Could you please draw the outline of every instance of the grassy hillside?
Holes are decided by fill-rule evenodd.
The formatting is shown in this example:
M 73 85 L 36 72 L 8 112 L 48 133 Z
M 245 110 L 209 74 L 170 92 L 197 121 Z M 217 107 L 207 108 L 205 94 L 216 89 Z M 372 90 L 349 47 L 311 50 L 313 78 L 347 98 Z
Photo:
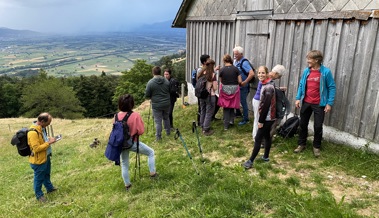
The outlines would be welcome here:
M 24 126 L 29 126 L 33 119 L 0 119 L 1 132 L 0 139 L 0 173 L 0 217 L 233 217 L 375 217 L 379 212 L 379 171 L 379 157 L 364 151 L 357 151 L 342 145 L 325 142 L 320 159 L 315 159 L 310 148 L 300 154 L 294 154 L 293 150 L 296 146 L 296 139 L 287 139 L 275 138 L 269 162 L 256 161 L 255 168 L 246 171 L 240 166 L 249 156 L 252 150 L 251 123 L 242 127 L 236 126 L 223 132 L 222 121 L 216 121 L 211 125 L 217 132 L 211 137 L 200 136 L 204 160 L 203 164 L 198 148 L 196 136 L 191 129 L 192 122 L 196 117 L 197 105 L 184 107 L 177 105 L 174 112 L 174 123 L 179 128 L 193 158 L 193 163 L 188 157 L 180 139 L 174 139 L 174 134 L 168 137 L 164 135 L 161 143 L 154 142 L 154 132 L 150 118 L 148 132 L 140 139 L 155 149 L 157 170 L 160 176 L 155 180 L 149 179 L 146 156 L 141 156 L 141 174 L 134 178 L 135 155 L 131 153 L 131 166 L 130 170 L 133 186 L 129 192 L 125 191 L 120 169 L 103 156 L 111 126 L 111 119 L 53 120 L 54 134 L 63 134 L 63 139 L 53 145 L 52 170 L 52 182 L 59 188 L 57 192 L 47 195 L 49 202 L 42 205 L 35 200 L 33 189 L 33 173 L 26 158 L 17 155 L 16 148 L 10 145 L 10 140 L 15 131 Z M 148 102 L 136 110 L 142 114 L 146 125 L 148 121 Z M 93 149 L 88 146 L 95 138 L 99 138 L 102 144 L 98 147 Z M 220 110 L 218 117 L 223 116 Z

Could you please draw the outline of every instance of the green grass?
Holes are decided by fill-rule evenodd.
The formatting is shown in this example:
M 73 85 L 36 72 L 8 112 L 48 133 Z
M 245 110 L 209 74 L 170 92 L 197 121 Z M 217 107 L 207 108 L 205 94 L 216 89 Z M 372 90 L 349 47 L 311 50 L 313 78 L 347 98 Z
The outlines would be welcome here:
M 315 159 L 310 148 L 310 140 L 305 152 L 294 155 L 293 150 L 296 146 L 296 138 L 288 139 L 275 138 L 268 163 L 257 160 L 252 170 L 245 170 L 240 165 L 249 157 L 253 146 L 251 136 L 252 123 L 241 127 L 235 126 L 224 132 L 222 122 L 217 120 L 211 124 L 216 133 L 210 137 L 200 136 L 204 162 L 198 149 L 196 135 L 191 129 L 192 121 L 196 119 L 196 104 L 183 108 L 177 104 L 174 113 L 174 124 L 179 129 L 193 159 L 189 159 L 180 139 L 174 139 L 174 135 L 164 136 L 162 142 L 156 143 L 150 117 L 148 131 L 140 140 L 154 148 L 156 156 L 156 166 L 159 176 L 156 180 L 149 179 L 146 156 L 141 156 L 141 175 L 134 176 L 135 154 L 131 154 L 131 166 L 130 170 L 133 186 L 129 192 L 125 192 L 120 169 L 105 158 L 104 153 L 108 135 L 111 129 L 111 119 L 60 120 L 55 118 L 52 123 L 55 134 L 62 133 L 63 139 L 53 145 L 52 174 L 52 181 L 60 190 L 47 196 L 49 203 L 41 204 L 36 201 L 32 187 L 33 173 L 26 158 L 19 156 L 9 142 L 14 132 L 22 126 L 28 126 L 33 119 L 0 119 L 0 125 L 3 129 L 0 140 L 1 146 L 0 173 L 0 217 L 279 217 L 375 217 L 379 212 L 379 198 L 377 194 L 379 190 L 379 156 L 328 142 L 323 142 L 322 157 Z M 100 147 L 92 149 L 88 146 L 96 136 L 102 143 Z M 148 106 L 140 110 L 145 122 L 145 130 L 148 122 Z M 222 116 L 221 110 L 217 116 Z

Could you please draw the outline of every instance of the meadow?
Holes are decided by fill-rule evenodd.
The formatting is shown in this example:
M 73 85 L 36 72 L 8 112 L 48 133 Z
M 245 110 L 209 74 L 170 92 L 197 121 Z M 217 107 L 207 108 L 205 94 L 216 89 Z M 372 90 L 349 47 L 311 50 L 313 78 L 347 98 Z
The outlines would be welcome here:
M 0 45 L 0 74 L 15 74 L 24 71 L 33 70 L 41 68 L 47 71 L 48 75 L 58 76 L 98 75 L 103 72 L 110 74 L 119 75 L 120 73 L 129 69 L 134 65 L 134 61 L 138 59 L 142 59 L 146 60 L 150 63 L 157 61 L 162 57 L 178 53 L 185 50 L 185 33 L 176 34 L 172 32 L 161 32 L 157 33 L 109 33 L 88 35 L 68 36 L 45 36 L 37 38 L 32 38 L 2 41 Z
M 25 118 L 14 118 L 0 119 L 2 131 L 0 138 L 0 184 L 0 217 L 174 217 L 342 217 L 377 217 L 379 213 L 379 157 L 364 150 L 355 150 L 349 147 L 324 141 L 320 158 L 314 158 L 309 140 L 307 150 L 300 154 L 294 154 L 293 150 L 296 146 L 296 138 L 286 139 L 275 137 L 269 163 L 257 160 L 253 169 L 246 170 L 240 166 L 250 156 L 253 146 L 251 136 L 252 122 L 244 126 L 235 126 L 224 132 L 222 121 L 214 121 L 212 127 L 215 131 L 214 135 L 207 137 L 200 134 L 202 154 L 199 150 L 196 132 L 192 132 L 192 123 L 196 118 L 197 105 L 182 106 L 178 100 L 174 113 L 174 124 L 179 130 L 192 158 L 190 159 L 180 138 L 176 138 L 174 132 L 169 136 L 163 135 L 163 142 L 155 142 L 154 130 L 152 120 L 149 116 L 149 101 L 134 110 L 142 114 L 145 124 L 145 133 L 140 139 L 155 150 L 158 178 L 153 180 L 149 176 L 146 156 L 141 156 L 140 174 L 135 167 L 135 154 L 131 153 L 131 162 L 130 173 L 133 185 L 129 191 L 125 191 L 120 168 L 105 158 L 104 152 L 112 125 L 111 119 L 83 119 L 77 120 L 53 119 L 52 125 L 55 134 L 63 134 L 63 139 L 53 145 L 52 170 L 52 180 L 59 191 L 46 195 L 49 202 L 42 204 L 36 201 L 33 190 L 33 172 L 26 157 L 19 156 L 15 147 L 10 145 L 10 139 L 19 128 L 30 125 L 33 119 Z M 88 146 L 97 137 L 102 143 L 94 149 Z M 222 117 L 222 110 L 216 117 Z

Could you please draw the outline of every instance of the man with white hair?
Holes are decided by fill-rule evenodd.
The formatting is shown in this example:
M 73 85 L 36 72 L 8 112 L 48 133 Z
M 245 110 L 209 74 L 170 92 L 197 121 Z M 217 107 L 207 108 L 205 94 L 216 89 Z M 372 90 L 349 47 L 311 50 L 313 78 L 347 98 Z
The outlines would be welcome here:
M 233 49 L 234 61 L 234 66 L 235 66 L 239 69 L 241 77 L 242 77 L 242 82 L 240 85 L 240 99 L 243 110 L 243 120 L 238 124 L 240 125 L 244 125 L 248 123 L 249 122 L 248 111 L 247 97 L 250 89 L 249 88 L 249 82 L 254 76 L 254 71 L 252 67 L 250 66 L 249 61 L 244 61 L 247 60 L 243 55 L 244 50 L 241 46 L 237 46 Z

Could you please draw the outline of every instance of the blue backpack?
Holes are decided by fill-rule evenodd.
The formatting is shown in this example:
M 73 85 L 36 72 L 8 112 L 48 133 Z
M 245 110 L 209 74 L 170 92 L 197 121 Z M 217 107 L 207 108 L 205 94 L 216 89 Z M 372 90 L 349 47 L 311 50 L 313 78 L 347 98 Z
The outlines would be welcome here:
M 191 82 L 194 88 L 196 87 L 197 80 L 196 76 L 197 78 L 197 69 L 196 68 L 192 70 L 191 75 Z
M 130 116 L 133 112 L 129 112 L 121 121 L 119 120 L 118 119 L 118 114 L 115 114 L 115 121 L 113 125 L 112 131 L 111 131 L 107 146 L 105 151 L 105 155 L 109 160 L 114 161 L 115 161 L 116 166 L 120 164 L 120 155 L 122 150 L 125 149 L 129 149 L 132 147 L 133 143 L 132 138 L 130 135 L 129 128 L 127 124 L 127 121 Z

